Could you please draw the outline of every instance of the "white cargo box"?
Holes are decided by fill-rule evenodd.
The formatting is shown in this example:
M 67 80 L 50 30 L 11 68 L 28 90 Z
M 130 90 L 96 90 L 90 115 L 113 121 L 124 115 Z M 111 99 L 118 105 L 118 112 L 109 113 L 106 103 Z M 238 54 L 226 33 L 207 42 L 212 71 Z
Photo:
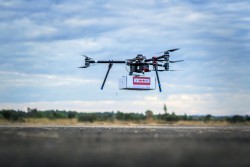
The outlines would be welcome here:
M 119 89 L 136 90 L 152 90 L 156 89 L 156 81 L 155 77 L 148 77 L 142 76 L 144 77 L 138 76 L 123 76 L 123 77 L 119 79 Z

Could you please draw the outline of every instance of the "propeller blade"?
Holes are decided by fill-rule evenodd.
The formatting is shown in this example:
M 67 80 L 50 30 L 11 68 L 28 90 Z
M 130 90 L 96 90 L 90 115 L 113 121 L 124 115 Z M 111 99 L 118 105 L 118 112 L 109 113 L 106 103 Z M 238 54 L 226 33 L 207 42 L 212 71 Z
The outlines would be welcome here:
M 85 55 L 80 55 L 86 58 L 90 58 Z
M 170 63 L 183 62 L 185 60 L 177 60 L 175 61 L 169 61 Z
M 81 55 L 86 58 L 84 59 L 87 60 L 91 60 L 93 59 L 85 55 Z
M 170 71 L 182 71 L 180 70 L 167 70 Z
M 177 50 L 179 50 L 179 48 L 174 48 L 176 49 L 171 49 L 167 51 L 172 52 L 173 52 Z
M 160 52 L 156 53 L 157 54 L 165 53 L 169 52 L 173 52 L 177 50 L 179 50 L 179 48 L 174 48 L 176 49 L 172 49 Z

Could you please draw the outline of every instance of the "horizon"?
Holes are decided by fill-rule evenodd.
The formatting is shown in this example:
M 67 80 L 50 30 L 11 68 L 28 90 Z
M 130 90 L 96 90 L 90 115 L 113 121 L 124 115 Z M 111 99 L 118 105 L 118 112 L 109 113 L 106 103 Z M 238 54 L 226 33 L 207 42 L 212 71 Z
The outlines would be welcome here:
M 155 112 L 149 109 L 145 111 L 143 112 L 130 112 L 116 111 L 97 111 L 93 112 L 79 111 L 69 110 L 61 109 L 63 110 L 53 109 L 40 110 L 37 108 L 29 108 L 29 106 L 26 110 L 18 109 L 0 109 L 0 111 L 8 111 L 12 110 L 16 112 L 23 112 L 28 113 L 29 111 L 27 110 L 37 110 L 39 112 L 45 112 L 50 111 L 63 112 L 70 113 L 68 112 L 85 113 L 91 114 L 102 113 L 113 113 L 115 114 L 119 112 L 124 113 L 131 114 L 139 114 L 146 115 L 146 113 L 147 111 L 151 111 L 153 114 L 154 115 L 162 115 L 166 114 L 165 111 L 161 112 L 159 112 L 155 113 Z M 183 115 L 189 116 L 196 117 L 201 117 L 205 116 L 210 115 L 213 117 L 223 117 L 238 116 L 236 115 L 243 116 L 250 116 L 250 115 L 246 114 L 240 114 L 222 115 L 212 115 L 208 113 L 209 114 L 194 114 L 190 115 L 185 113 L 183 114 L 177 114 L 174 112 L 167 112 L 167 114 L 172 115 L 170 114 L 175 114 L 177 116 L 185 116 Z

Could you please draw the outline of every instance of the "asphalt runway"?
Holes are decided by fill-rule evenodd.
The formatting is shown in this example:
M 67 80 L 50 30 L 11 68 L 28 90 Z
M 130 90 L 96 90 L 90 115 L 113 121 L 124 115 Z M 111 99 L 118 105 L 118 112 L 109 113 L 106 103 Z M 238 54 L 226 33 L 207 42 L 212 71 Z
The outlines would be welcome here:
M 193 126 L 139 126 L 125 127 L 121 126 L 117 127 L 112 126 L 98 127 L 91 126 L 87 127 L 10 127 L 0 126 L 0 167 L 41 166 L 58 166 L 62 167 L 67 166 L 109 166 L 124 167 L 132 166 L 136 167 L 175 166 L 200 166 L 204 167 L 209 166 L 236 166 L 238 167 L 243 166 L 250 167 L 250 126 L 201 127 Z

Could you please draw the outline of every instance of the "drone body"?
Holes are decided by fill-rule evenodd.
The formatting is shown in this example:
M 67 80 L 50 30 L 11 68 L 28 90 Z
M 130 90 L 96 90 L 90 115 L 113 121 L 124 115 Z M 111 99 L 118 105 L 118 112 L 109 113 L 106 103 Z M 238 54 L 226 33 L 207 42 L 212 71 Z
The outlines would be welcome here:
M 163 53 L 163 55 L 157 57 L 153 57 L 149 59 L 148 59 L 144 56 L 142 54 L 138 54 L 135 58 L 131 59 L 128 59 L 124 61 L 116 61 L 112 60 L 104 61 L 97 61 L 85 56 L 85 65 L 78 68 L 86 68 L 90 66 L 90 64 L 99 63 L 104 63 L 108 64 L 108 70 L 104 79 L 101 89 L 104 87 L 106 80 L 111 68 L 112 68 L 113 64 L 125 64 L 130 67 L 129 76 L 125 76 L 120 79 L 119 82 L 119 88 L 121 89 L 134 90 L 153 90 L 156 88 L 156 79 L 157 79 L 159 90 L 161 93 L 161 86 L 158 71 L 171 71 L 173 70 L 169 70 L 169 63 L 174 63 L 183 61 L 185 60 L 170 61 L 169 58 L 170 57 L 169 53 L 177 50 L 179 49 L 172 49 L 160 53 Z M 140 74 L 143 74 L 147 72 L 152 72 L 150 71 L 155 71 L 156 75 L 156 77 L 157 78 L 153 77 L 140 76 Z M 150 70 L 149 66 L 153 66 L 153 70 Z
M 119 89 L 124 90 L 152 90 L 156 89 L 156 81 L 155 77 L 138 76 L 123 76 L 123 77 L 119 79 Z

